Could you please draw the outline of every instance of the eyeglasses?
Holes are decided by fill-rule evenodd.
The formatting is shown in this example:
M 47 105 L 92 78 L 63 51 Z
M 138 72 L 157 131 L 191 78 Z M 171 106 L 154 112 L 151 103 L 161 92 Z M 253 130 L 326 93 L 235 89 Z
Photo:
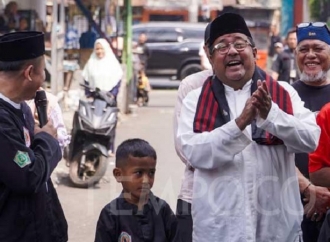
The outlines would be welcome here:
M 226 43 L 222 42 L 217 44 L 213 47 L 212 53 L 214 53 L 216 51 L 221 54 L 226 54 L 232 46 L 234 47 L 236 51 L 240 52 L 244 50 L 248 45 L 253 46 L 246 40 L 237 40 L 233 43 Z
M 298 23 L 297 28 L 305 28 L 310 26 L 319 27 L 326 27 L 328 30 L 328 27 L 326 23 L 324 22 L 304 22 L 299 24 Z

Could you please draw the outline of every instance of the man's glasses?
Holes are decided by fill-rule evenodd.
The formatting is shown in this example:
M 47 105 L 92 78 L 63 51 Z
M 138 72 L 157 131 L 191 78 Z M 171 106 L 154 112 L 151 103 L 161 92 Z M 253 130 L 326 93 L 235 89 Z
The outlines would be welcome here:
M 240 52 L 244 50 L 248 45 L 253 46 L 246 40 L 238 40 L 233 43 L 226 43 L 222 42 L 217 44 L 213 47 L 212 53 L 214 53 L 216 51 L 221 54 L 226 54 L 229 50 L 231 47 L 232 44 L 236 51 Z
M 298 23 L 297 28 L 303 28 L 311 26 L 318 27 L 326 27 L 328 30 L 328 27 L 326 23 L 324 22 L 304 22 L 299 24 Z

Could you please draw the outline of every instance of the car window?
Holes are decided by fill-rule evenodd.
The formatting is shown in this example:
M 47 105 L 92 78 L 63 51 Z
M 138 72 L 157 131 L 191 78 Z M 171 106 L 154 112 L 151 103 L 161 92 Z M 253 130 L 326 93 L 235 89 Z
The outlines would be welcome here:
M 195 28 L 188 28 L 183 30 L 183 35 L 185 39 L 189 38 L 194 39 L 203 39 L 204 37 L 204 29 L 202 28 L 199 29 Z
M 187 41 L 183 41 L 180 45 L 181 49 L 183 47 L 189 47 L 191 49 L 198 50 L 198 52 L 201 44 L 201 42 L 194 40 L 185 40 Z
M 147 33 L 147 42 L 149 43 L 168 42 L 178 42 L 181 35 L 180 31 L 177 30 L 172 28 L 150 28 Z

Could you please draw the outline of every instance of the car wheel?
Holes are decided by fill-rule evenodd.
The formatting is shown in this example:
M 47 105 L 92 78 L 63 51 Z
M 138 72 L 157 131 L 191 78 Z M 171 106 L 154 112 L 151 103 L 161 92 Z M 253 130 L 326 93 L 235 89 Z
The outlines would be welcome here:
M 180 80 L 182 80 L 186 77 L 197 72 L 202 71 L 202 68 L 200 64 L 192 63 L 193 64 L 188 64 L 182 68 L 179 76 Z

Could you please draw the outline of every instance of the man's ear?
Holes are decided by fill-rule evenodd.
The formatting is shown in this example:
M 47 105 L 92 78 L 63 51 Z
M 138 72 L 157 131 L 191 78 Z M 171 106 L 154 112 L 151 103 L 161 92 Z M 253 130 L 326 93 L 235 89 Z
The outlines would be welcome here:
M 26 67 L 24 71 L 24 77 L 30 81 L 32 81 L 31 74 L 32 71 L 34 67 L 32 66 L 34 65 L 30 65 Z
M 253 47 L 253 55 L 255 60 L 257 60 L 257 48 Z
M 120 183 L 122 182 L 122 170 L 119 168 L 114 168 L 113 170 L 113 174 L 117 182 Z

